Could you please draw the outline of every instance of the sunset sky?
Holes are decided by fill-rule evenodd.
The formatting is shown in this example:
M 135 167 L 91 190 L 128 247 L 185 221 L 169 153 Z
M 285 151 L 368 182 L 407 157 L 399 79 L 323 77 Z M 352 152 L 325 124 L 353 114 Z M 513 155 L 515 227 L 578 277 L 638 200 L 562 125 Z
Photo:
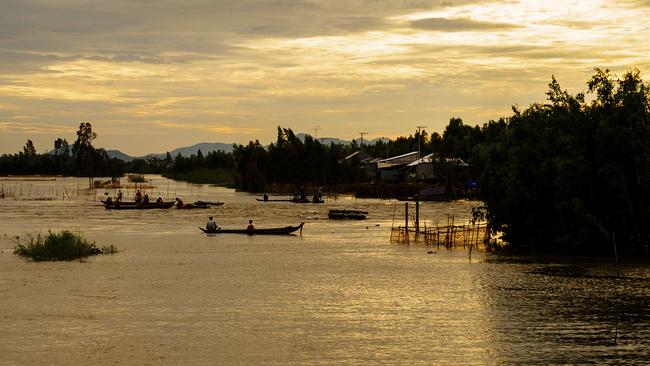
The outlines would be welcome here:
M 91 122 L 99 136 L 94 145 L 135 155 L 166 151 L 200 142 L 246 142 L 255 138 L 266 144 L 275 139 L 276 126 L 291 127 L 294 131 L 314 134 L 314 126 L 319 126 L 318 135 L 351 139 L 366 131 L 369 138 L 412 134 L 418 125 L 428 126 L 427 130 L 441 132 L 451 117 L 458 117 L 472 125 L 510 114 L 512 104 L 523 106 L 543 99 L 552 74 L 571 92 L 581 91 L 595 67 L 611 69 L 619 74 L 632 67 L 638 67 L 647 81 L 650 77 L 650 0 L 571 1 L 561 0 L 482 1 L 444 0 L 313 0 L 221 1 L 197 0 L 97 1 L 75 0 L 0 0 L 0 153 L 14 153 L 30 138 L 40 153 L 52 148 L 54 138 L 61 137 L 73 142 L 79 122 Z

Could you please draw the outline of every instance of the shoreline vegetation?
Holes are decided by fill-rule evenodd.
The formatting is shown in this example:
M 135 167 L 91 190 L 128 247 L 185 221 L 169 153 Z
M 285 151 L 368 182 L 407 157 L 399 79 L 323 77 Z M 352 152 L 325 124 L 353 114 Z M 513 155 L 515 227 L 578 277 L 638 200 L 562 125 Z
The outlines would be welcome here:
M 93 148 L 91 142 L 96 136 L 89 123 L 82 123 L 77 133 L 78 139 L 70 150 L 65 140 L 56 139 L 54 154 L 37 154 L 30 139 L 20 153 L 0 156 L 0 174 L 56 174 L 86 176 L 120 176 L 126 171 L 139 174 L 156 173 L 172 179 L 230 186 L 246 192 L 292 193 L 298 187 L 322 187 L 324 192 L 353 193 L 360 197 L 405 198 L 428 186 L 432 192 L 444 191 L 443 199 L 464 198 L 470 193 L 485 204 L 490 230 L 504 234 L 502 238 L 514 250 L 531 247 L 574 255 L 627 256 L 650 257 L 650 150 L 650 86 L 642 80 L 639 70 L 631 69 L 620 77 L 606 70 L 597 69 L 587 83 L 587 91 L 569 95 L 552 76 L 544 102 L 534 103 L 524 110 L 514 105 L 512 115 L 472 126 L 452 117 L 442 134 L 418 130 L 415 134 L 386 141 L 380 139 L 371 145 L 353 140 L 351 144 L 323 144 L 308 134 L 300 140 L 290 128 L 277 127 L 277 140 L 266 147 L 256 140 L 244 145 L 234 145 L 232 154 L 220 151 L 173 157 L 168 153 L 164 159 L 138 160 L 128 163 L 107 157 L 105 151 Z M 422 156 L 430 154 L 433 174 L 427 177 L 418 172 L 396 183 L 386 183 L 378 173 L 369 174 L 363 165 L 374 159 L 405 156 L 415 152 Z M 401 174 L 393 170 L 388 176 Z
M 23 243 L 20 242 L 20 237 L 15 237 L 16 244 L 14 250 L 14 254 L 35 261 L 67 261 L 78 260 L 82 261 L 89 256 L 106 255 L 118 253 L 120 251 L 113 245 L 106 245 L 99 248 L 94 241 L 89 241 L 84 237 L 82 233 L 64 230 L 59 233 L 49 231 L 47 235 L 43 235 L 39 233 L 28 233 L 24 239 Z
M 178 171 L 180 172 L 166 171 L 162 172 L 161 175 L 166 178 L 181 181 L 198 184 L 208 184 L 227 187 L 230 188 L 236 188 L 236 178 L 234 169 L 206 168 L 201 168 L 189 171 Z

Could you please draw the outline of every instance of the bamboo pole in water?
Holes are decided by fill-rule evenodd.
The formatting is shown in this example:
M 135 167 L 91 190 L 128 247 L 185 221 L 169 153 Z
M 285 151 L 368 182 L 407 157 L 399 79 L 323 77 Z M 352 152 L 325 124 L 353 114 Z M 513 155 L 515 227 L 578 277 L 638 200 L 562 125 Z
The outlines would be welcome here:
M 453 247 L 455 243 L 454 238 L 455 240 L 455 236 L 454 223 L 455 218 L 452 214 L 451 219 L 451 237 L 449 243 L 450 243 L 450 247 Z
M 612 240 L 614 249 L 614 253 L 615 259 L 617 276 L 620 276 L 619 265 L 618 257 L 617 252 L 617 247 L 615 239 L 615 234 L 616 233 L 612 232 Z
M 408 218 L 409 220 L 408 213 L 408 202 L 405 202 L 405 226 L 406 240 L 408 244 L 409 239 L 408 234 Z
M 417 238 L 417 236 L 419 232 L 419 199 L 417 195 L 416 194 L 415 208 L 416 206 L 415 217 L 415 234 Z

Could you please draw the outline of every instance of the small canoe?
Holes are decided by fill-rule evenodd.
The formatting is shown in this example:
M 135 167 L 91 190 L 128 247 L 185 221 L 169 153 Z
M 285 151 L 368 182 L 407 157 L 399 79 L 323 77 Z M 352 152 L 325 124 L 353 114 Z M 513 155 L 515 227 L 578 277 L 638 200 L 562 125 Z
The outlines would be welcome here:
M 235 234 L 260 235 L 283 235 L 290 234 L 298 230 L 302 233 L 302 229 L 304 224 L 304 222 L 297 226 L 288 226 L 280 228 L 269 228 L 259 229 L 257 228 L 253 230 L 243 229 L 219 229 L 214 231 L 210 231 L 204 228 L 200 227 L 198 228 L 205 233 L 212 234 L 228 234 L 226 233 Z
M 107 209 L 124 210 L 133 209 L 167 209 L 171 208 L 174 204 L 174 202 L 154 203 L 141 203 L 137 204 L 129 202 L 128 204 L 118 203 L 120 204 L 111 203 L 113 204 L 104 204 L 104 207 Z

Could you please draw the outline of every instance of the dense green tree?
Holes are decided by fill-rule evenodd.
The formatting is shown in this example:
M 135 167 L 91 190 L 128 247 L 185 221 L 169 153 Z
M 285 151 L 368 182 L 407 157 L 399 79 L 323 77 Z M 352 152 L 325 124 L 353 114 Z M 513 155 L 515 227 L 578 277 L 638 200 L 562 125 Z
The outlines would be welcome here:
M 28 140 L 26 144 L 23 148 L 23 154 L 27 156 L 34 156 L 37 154 L 36 149 L 32 141 L 33 140 Z
M 589 91 L 596 96 L 589 104 L 582 93 L 571 95 L 560 87 L 554 77 L 548 87 L 548 103 L 535 103 L 522 112 L 513 107 L 513 115 L 508 119 L 486 124 L 481 130 L 485 142 L 475 148 L 472 161 L 479 172 L 483 198 L 489 211 L 489 219 L 493 228 L 502 232 L 513 247 L 531 245 L 561 252 L 588 254 L 605 254 L 613 252 L 613 244 L 617 243 L 619 252 L 630 254 L 648 253 L 648 206 L 650 202 L 650 106 L 647 84 L 643 83 L 637 70 L 630 71 L 620 80 L 606 70 L 598 70 L 588 83 Z

